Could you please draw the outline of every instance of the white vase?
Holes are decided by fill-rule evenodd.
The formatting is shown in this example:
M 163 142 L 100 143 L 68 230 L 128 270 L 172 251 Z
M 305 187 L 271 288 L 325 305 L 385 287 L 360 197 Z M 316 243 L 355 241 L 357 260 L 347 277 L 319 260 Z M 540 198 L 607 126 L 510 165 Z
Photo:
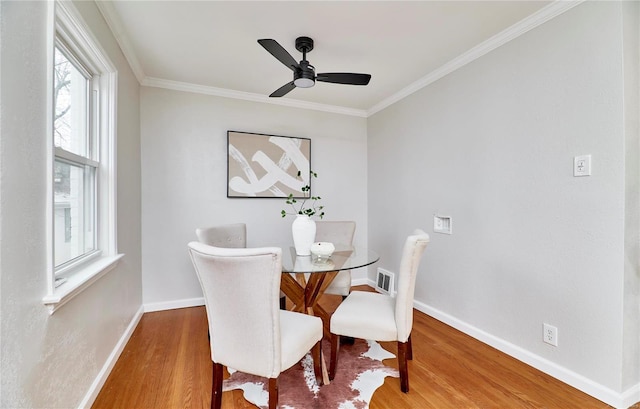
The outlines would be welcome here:
M 316 222 L 306 215 L 296 215 L 296 219 L 292 222 L 292 233 L 294 244 L 296 251 L 296 255 L 303 256 L 310 256 L 310 249 L 315 239 L 316 229 Z

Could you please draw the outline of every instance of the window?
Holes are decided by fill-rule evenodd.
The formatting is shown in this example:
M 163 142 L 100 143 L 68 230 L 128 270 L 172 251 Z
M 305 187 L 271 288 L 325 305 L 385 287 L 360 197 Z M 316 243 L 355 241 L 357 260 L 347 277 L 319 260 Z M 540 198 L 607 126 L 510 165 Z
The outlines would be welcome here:
M 49 87 L 51 104 L 49 111 L 51 122 L 49 135 L 50 157 L 49 191 L 50 195 L 49 218 L 49 248 L 51 264 L 48 272 L 50 285 L 43 302 L 50 307 L 51 313 L 114 267 L 121 255 L 117 254 L 115 216 L 115 138 L 116 70 L 80 16 L 73 2 L 49 2 L 52 17 Z
M 71 56 L 72 54 L 61 43 L 54 48 L 54 82 L 53 86 L 54 102 L 53 134 L 54 148 L 54 249 L 54 263 L 56 271 L 62 271 L 68 263 L 96 252 L 96 181 L 99 171 L 95 142 L 97 135 L 92 124 L 97 122 L 94 96 L 100 89 L 92 80 L 92 74 Z

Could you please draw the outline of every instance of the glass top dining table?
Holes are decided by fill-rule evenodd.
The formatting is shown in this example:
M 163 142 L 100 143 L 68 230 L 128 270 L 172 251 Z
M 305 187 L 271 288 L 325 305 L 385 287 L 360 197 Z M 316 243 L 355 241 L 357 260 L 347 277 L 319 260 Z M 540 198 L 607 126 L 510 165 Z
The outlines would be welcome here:
M 284 250 L 282 260 L 282 266 L 283 272 L 294 273 L 323 273 L 335 271 L 349 270 L 364 267 L 379 261 L 379 255 L 375 252 L 366 248 L 335 244 L 335 249 L 327 261 L 314 261 L 314 256 L 297 256 L 294 247 L 290 247 L 288 254 Z
M 313 256 L 296 256 L 295 248 L 291 247 L 288 254 L 284 250 L 282 260 L 282 269 L 281 290 L 292 303 L 291 310 L 317 316 L 322 319 L 325 337 L 330 338 L 330 314 L 320 306 L 318 302 L 320 298 L 339 272 L 343 270 L 349 270 L 364 267 L 379 261 L 379 255 L 375 252 L 365 248 L 346 245 L 334 244 L 335 250 L 327 261 L 315 262 Z

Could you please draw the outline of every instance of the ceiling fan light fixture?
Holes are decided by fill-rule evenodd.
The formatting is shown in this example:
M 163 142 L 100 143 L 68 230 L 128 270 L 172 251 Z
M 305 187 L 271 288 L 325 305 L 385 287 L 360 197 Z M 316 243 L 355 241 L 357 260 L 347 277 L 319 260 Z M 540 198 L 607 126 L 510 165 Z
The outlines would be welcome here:
M 295 83 L 296 87 L 303 88 L 309 88 L 314 86 L 315 82 L 314 80 L 307 78 L 298 78 L 294 80 L 294 85 Z
M 313 40 L 308 37 L 298 37 L 295 43 L 296 49 L 302 53 L 302 60 L 298 62 L 274 39 L 259 39 L 258 43 L 268 52 L 284 65 L 293 71 L 293 81 L 284 85 L 268 96 L 271 97 L 282 97 L 297 87 L 300 88 L 310 88 L 314 86 L 316 81 L 339 84 L 356 85 L 367 85 L 371 78 L 371 74 L 350 73 L 340 72 L 324 73 L 316 75 L 314 66 L 309 63 L 306 58 L 306 54 L 312 50 L 314 46 Z

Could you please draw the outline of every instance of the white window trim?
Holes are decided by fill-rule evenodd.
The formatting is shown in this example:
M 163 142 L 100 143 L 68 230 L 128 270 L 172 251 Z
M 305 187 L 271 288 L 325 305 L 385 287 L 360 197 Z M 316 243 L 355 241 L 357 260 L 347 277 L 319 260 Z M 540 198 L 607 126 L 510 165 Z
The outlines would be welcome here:
M 48 264 L 47 271 L 47 293 L 42 300 L 51 314 L 113 269 L 124 255 L 117 253 L 116 140 L 116 131 L 117 71 L 71 1 L 55 1 L 48 3 L 48 53 L 47 81 L 48 85 L 47 132 L 48 147 L 47 166 L 47 251 Z M 98 251 L 65 268 L 66 281 L 56 288 L 54 258 L 54 206 L 53 177 L 54 170 L 53 117 L 53 57 L 56 35 L 61 36 L 72 51 L 90 63 L 90 68 L 96 72 L 100 72 L 100 84 L 99 107 L 100 111 L 99 140 L 100 163 L 97 194 L 97 222 L 99 234 L 97 238 Z

